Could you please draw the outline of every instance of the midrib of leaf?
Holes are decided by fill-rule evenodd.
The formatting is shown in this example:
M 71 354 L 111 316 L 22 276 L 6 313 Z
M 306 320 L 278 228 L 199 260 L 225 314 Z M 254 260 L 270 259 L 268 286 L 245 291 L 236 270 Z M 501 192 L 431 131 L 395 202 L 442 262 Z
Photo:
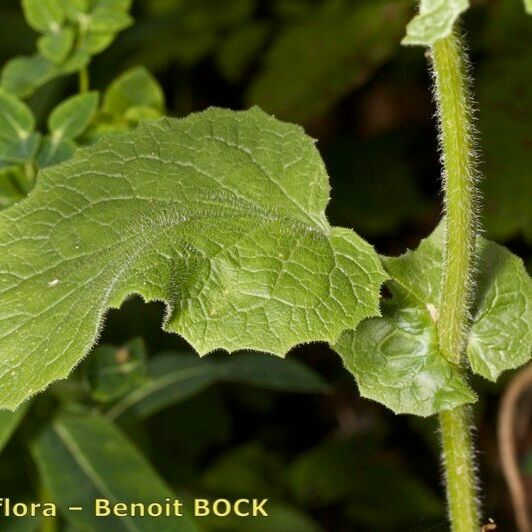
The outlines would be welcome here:
M 187 368 L 173 371 L 162 377 L 158 377 L 151 382 L 128 395 L 105 413 L 106 417 L 113 421 L 120 417 L 127 410 L 140 401 L 154 392 L 161 390 L 170 385 L 179 383 L 192 377 L 207 376 L 212 375 L 213 367 L 209 364 L 202 364 L 191 368 Z
M 54 423 L 53 428 L 63 442 L 65 446 L 78 463 L 81 469 L 86 475 L 87 477 L 102 494 L 111 501 L 117 502 L 113 493 L 109 490 L 104 481 L 84 457 L 82 451 L 79 447 L 66 428 L 58 423 Z M 127 529 L 136 532 L 142 530 L 136 527 L 135 523 L 131 521 L 130 517 L 128 516 L 122 518 Z

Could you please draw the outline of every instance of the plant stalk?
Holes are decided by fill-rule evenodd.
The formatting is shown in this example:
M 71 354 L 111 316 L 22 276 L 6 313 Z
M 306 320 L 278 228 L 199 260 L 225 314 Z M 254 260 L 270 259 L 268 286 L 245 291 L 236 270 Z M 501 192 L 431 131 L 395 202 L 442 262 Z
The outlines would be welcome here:
M 468 322 L 472 270 L 475 258 L 476 214 L 476 196 L 474 154 L 467 72 L 459 38 L 455 33 L 436 42 L 431 49 L 436 100 L 438 109 L 443 170 L 443 185 L 445 198 L 446 228 L 445 260 L 442 281 L 438 323 L 439 344 L 442 354 L 454 365 L 461 365 Z M 440 414 L 440 423 L 449 514 L 452 532 L 478 532 L 481 528 L 476 493 L 476 484 L 473 447 L 470 429 L 470 407 L 460 407 Z
M 89 91 L 90 85 L 89 79 L 89 75 L 87 67 L 83 67 L 79 72 L 79 92 L 85 92 Z

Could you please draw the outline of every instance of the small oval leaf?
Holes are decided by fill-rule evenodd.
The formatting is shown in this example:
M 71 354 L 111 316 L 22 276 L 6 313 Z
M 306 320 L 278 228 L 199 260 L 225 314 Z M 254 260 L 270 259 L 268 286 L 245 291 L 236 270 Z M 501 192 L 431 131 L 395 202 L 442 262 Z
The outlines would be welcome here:
M 60 64 L 65 60 L 72 49 L 75 37 L 73 28 L 63 28 L 60 30 L 43 36 L 38 40 L 37 45 L 38 50 L 45 58 L 56 64 Z
M 34 29 L 41 32 L 53 32 L 59 30 L 65 18 L 65 12 L 62 7 L 60 0 L 22 0 L 22 4 L 27 23 Z
M 99 97 L 97 92 L 88 92 L 73 96 L 64 101 L 55 108 L 50 115 L 48 122 L 48 127 L 53 139 L 56 140 L 64 138 L 73 140 L 82 134 L 88 127 L 96 112 L 98 104 Z

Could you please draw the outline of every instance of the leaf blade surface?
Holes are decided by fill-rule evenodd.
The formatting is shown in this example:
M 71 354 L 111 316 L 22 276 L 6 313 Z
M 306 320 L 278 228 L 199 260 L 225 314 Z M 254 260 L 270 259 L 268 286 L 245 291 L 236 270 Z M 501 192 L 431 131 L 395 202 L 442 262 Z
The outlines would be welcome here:
M 322 340 L 333 342 L 343 330 L 355 327 L 362 318 L 378 314 L 379 286 L 386 276 L 372 247 L 350 230 L 330 227 L 324 213 L 330 191 L 326 171 L 312 140 L 298 127 L 281 123 L 256 108 L 242 113 L 213 109 L 178 121 L 167 119 L 146 123 L 135 131 L 101 140 L 96 146 L 77 151 L 73 159 L 41 172 L 37 187 L 27 200 L 0 213 L 0 297 L 3 303 L 0 313 L 0 396 L 3 405 L 13 408 L 26 397 L 67 375 L 95 342 L 106 308 L 117 307 L 130 295 L 137 292 L 147 300 L 162 300 L 167 303 L 166 330 L 180 334 L 201 354 L 220 348 L 229 351 L 251 349 L 282 355 L 298 343 Z M 41 372 L 33 371 L 38 362 L 44 364 Z

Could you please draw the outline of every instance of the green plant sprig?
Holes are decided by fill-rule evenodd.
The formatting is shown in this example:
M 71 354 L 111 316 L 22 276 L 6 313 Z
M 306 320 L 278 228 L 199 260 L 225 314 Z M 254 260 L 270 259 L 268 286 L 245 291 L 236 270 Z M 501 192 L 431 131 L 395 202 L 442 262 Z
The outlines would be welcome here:
M 86 69 L 91 55 L 109 45 L 117 31 L 129 24 L 128 0 L 48 0 L 43 5 L 24 1 L 27 20 L 41 33 L 38 55 L 9 63 L 3 73 L 0 106 L 0 169 L 14 179 L 18 194 L 0 216 L 0 407 L 13 409 L 73 370 L 96 343 L 105 313 L 133 294 L 166 303 L 165 330 L 182 335 L 202 355 L 216 349 L 265 351 L 281 356 L 298 344 L 320 340 L 331 343 L 357 381 L 361 393 L 398 413 L 440 417 L 450 520 L 454 532 L 476 532 L 480 526 L 474 467 L 470 405 L 478 399 L 468 383 L 469 370 L 491 380 L 529 361 L 532 349 L 532 282 L 520 260 L 505 249 L 478 236 L 478 199 L 466 59 L 456 32 L 456 19 L 470 6 L 466 0 L 423 0 L 403 42 L 430 47 L 439 123 L 446 219 L 416 249 L 398 257 L 379 257 L 371 246 L 351 230 L 331 226 L 325 214 L 330 192 L 327 172 L 313 141 L 299 127 L 279 121 L 257 108 L 239 112 L 212 108 L 182 119 L 159 119 L 164 112 L 164 96 L 156 81 L 142 68 L 130 70 L 115 80 L 101 98 L 90 91 Z M 239 363 L 215 364 L 190 358 L 160 357 L 149 371 L 143 352 L 119 352 L 105 347 L 89 357 L 88 399 L 73 378 L 74 392 L 66 392 L 75 412 L 55 418 L 32 444 L 33 454 L 52 493 L 67 507 L 76 489 L 55 482 L 68 462 L 95 489 L 98 483 L 82 466 L 89 460 L 104 481 L 104 488 L 120 494 L 128 479 L 108 477 L 98 447 L 124 445 L 129 463 L 162 495 L 169 492 L 114 425 L 119 420 L 138 419 L 243 370 Z M 20 100 L 51 78 L 79 71 L 81 93 L 62 102 L 49 115 L 47 135 L 37 132 L 32 110 Z M 271 386 L 279 381 L 267 378 L 270 362 L 252 366 L 243 382 Z M 25 411 L 0 416 L 0 441 L 8 440 Z M 303 371 L 286 369 L 286 381 L 304 381 L 308 389 L 320 391 L 324 386 Z M 25 82 L 24 73 L 46 63 L 45 75 Z M 386 282 L 392 297 L 380 298 L 381 285 Z M 19 202 L 34 186 L 34 168 L 39 168 L 33 194 Z M 50 393 L 62 395 L 57 383 Z M 70 33 L 77 35 L 70 47 Z

